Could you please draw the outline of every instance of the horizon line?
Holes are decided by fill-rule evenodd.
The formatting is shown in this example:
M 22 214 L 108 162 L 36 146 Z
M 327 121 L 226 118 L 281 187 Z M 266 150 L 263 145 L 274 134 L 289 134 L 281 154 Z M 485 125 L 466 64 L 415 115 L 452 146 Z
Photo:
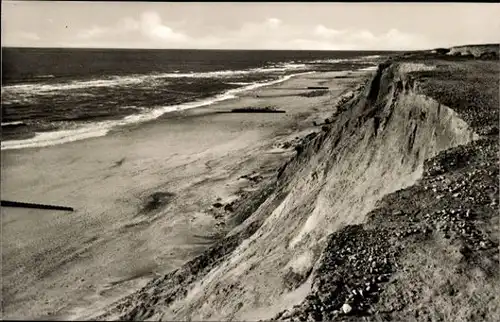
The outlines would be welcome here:
M 35 47 L 27 46 L 8 46 L 2 45 L 1 48 L 30 49 L 86 49 L 93 50 L 91 49 L 108 50 L 195 50 L 218 51 L 367 51 L 390 52 L 412 51 L 425 50 L 427 49 L 260 49 L 224 48 L 219 49 L 217 48 L 157 48 L 135 47 L 73 47 L 51 46 L 44 47 L 40 46 Z
M 194 50 L 217 51 L 345 51 L 378 52 L 410 52 L 431 50 L 441 48 L 450 48 L 468 46 L 500 46 L 500 43 L 476 43 L 472 44 L 459 44 L 447 46 L 438 46 L 430 48 L 414 49 L 271 49 L 273 48 L 265 49 L 229 48 L 158 48 L 136 47 L 83 47 L 71 46 L 67 47 L 61 46 L 17 46 L 1 45 L 2 49 L 6 48 L 21 49 L 66 49 L 111 50 Z

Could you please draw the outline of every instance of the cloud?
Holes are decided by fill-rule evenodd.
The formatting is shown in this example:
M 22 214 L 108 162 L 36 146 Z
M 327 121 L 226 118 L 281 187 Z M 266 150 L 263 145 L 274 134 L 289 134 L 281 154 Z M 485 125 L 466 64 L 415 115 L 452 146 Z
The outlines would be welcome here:
M 335 48 L 364 49 L 385 49 L 389 50 L 408 49 L 413 49 L 424 48 L 430 45 L 429 41 L 424 37 L 416 34 L 406 33 L 400 31 L 396 29 L 391 29 L 384 33 L 376 35 L 368 30 L 339 30 L 328 28 L 322 25 L 317 25 L 314 30 L 314 34 L 318 37 L 309 39 L 309 46 L 316 41 L 320 40 L 323 46 Z
M 16 36 L 25 40 L 37 41 L 41 39 L 40 38 L 37 33 L 32 32 L 28 32 L 23 31 L 19 32 L 18 32 Z
M 314 30 L 313 34 L 319 37 L 326 38 L 334 37 L 342 34 L 346 31 L 342 31 L 328 28 L 323 25 L 317 25 Z
M 277 18 L 270 18 L 267 20 L 267 24 L 273 28 L 276 28 L 277 27 L 281 24 L 281 20 Z
M 78 38 L 87 42 L 98 41 L 103 45 L 107 41 L 115 46 L 126 47 L 132 44 L 153 48 L 188 48 L 211 49 L 286 49 L 319 50 L 386 50 L 419 49 L 432 47 L 428 40 L 422 36 L 401 31 L 397 29 L 391 29 L 383 33 L 375 34 L 368 30 L 338 29 L 331 28 L 321 24 L 314 26 L 309 26 L 289 24 L 276 17 L 272 17 L 259 21 L 244 22 L 239 28 L 231 30 L 220 30 L 214 34 L 202 36 L 191 35 L 173 28 L 163 21 L 158 12 L 150 11 L 141 13 L 137 18 L 126 17 L 122 19 L 113 26 L 93 26 L 79 33 Z
M 176 32 L 171 28 L 164 24 L 159 14 L 155 12 L 145 12 L 141 14 L 139 19 L 128 17 L 121 19 L 118 23 L 113 26 L 106 27 L 98 26 L 92 26 L 91 28 L 80 31 L 77 36 L 78 38 L 87 40 L 92 39 L 101 40 L 110 39 L 113 37 L 118 37 L 131 36 L 131 38 L 143 37 L 153 41 L 160 41 L 172 43 L 177 43 L 187 41 L 188 37 L 182 33 Z
M 22 47 L 26 47 L 37 46 L 43 43 L 43 38 L 39 36 L 39 34 L 35 32 L 29 31 L 18 31 L 2 30 L 2 46 Z
M 161 40 L 180 42 L 187 40 L 189 38 L 183 34 L 178 32 L 174 32 L 171 28 L 163 24 L 160 16 L 155 12 L 146 12 L 141 15 L 140 21 L 138 25 L 143 34 L 150 38 L 154 40 L 158 39 Z
M 80 31 L 77 36 L 78 38 L 85 39 L 97 38 L 107 34 L 111 34 L 112 33 L 110 29 L 97 26 L 96 26 L 91 27 L 91 28 Z
M 221 41 L 226 44 L 232 49 L 231 44 L 242 48 L 275 49 L 328 50 L 365 50 L 375 49 L 382 50 L 419 49 L 428 47 L 430 44 L 426 38 L 419 35 L 403 32 L 396 29 L 391 29 L 384 33 L 379 34 L 375 34 L 368 30 L 337 29 L 329 28 L 321 24 L 314 26 L 300 26 L 287 24 L 276 18 L 271 18 L 259 23 L 249 23 L 243 24 L 241 28 L 224 35 L 220 35 Z

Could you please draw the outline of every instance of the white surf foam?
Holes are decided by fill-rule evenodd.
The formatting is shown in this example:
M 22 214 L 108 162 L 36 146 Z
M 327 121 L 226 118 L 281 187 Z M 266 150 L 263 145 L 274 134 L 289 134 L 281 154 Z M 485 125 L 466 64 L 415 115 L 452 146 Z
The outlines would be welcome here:
M 46 75 L 35 76 L 34 78 L 38 78 L 42 79 L 47 78 L 55 78 L 55 76 L 50 74 Z
M 84 81 L 75 81 L 67 83 L 43 84 L 29 84 L 7 85 L 2 88 L 2 94 L 6 93 L 11 94 L 25 93 L 39 94 L 69 90 L 98 87 L 109 87 L 126 85 L 137 84 L 143 82 L 145 77 L 137 76 L 128 76 L 124 77 L 115 77 L 111 79 L 104 79 Z
M 377 59 L 383 56 L 380 55 L 372 55 L 368 56 L 364 56 L 358 59 L 361 60 L 368 60 Z
M 364 56 L 353 58 L 333 59 L 326 59 L 312 60 L 307 62 L 310 63 L 316 63 L 329 64 L 333 64 L 345 62 L 362 62 L 371 61 L 379 58 L 383 56 L 379 55 L 371 55 L 369 56 Z
M 277 84 L 288 80 L 295 76 L 313 73 L 315 72 L 306 72 L 302 73 L 291 74 L 269 82 L 253 83 L 243 87 L 229 90 L 221 94 L 211 98 L 176 105 L 160 107 L 141 114 L 130 115 L 120 120 L 98 122 L 85 125 L 75 129 L 36 133 L 34 138 L 22 140 L 1 141 L 1 150 L 44 147 L 77 141 L 92 138 L 104 136 L 114 127 L 121 126 L 153 120 L 168 112 L 183 110 L 210 105 L 219 102 L 236 98 L 239 93 L 256 89 L 262 87 Z
M 12 122 L 3 122 L 2 121 L 1 126 L 7 126 L 18 125 L 22 125 L 25 123 L 21 121 L 14 121 Z
M 178 73 L 169 73 L 159 74 L 152 77 L 159 78 L 215 78 L 213 77 L 221 78 L 235 76 L 245 75 L 259 73 L 265 73 L 280 72 L 287 71 L 295 69 L 303 69 L 307 67 L 305 64 L 296 64 L 288 63 L 284 64 L 271 66 L 259 68 L 255 68 L 246 70 L 228 70 L 208 72 L 204 72 Z
M 61 91 L 79 89 L 101 87 L 106 87 L 125 86 L 142 83 L 149 80 L 172 78 L 227 78 L 235 76 L 240 76 L 259 73 L 269 73 L 303 69 L 308 67 L 304 64 L 283 63 L 278 66 L 257 68 L 245 70 L 228 70 L 208 72 L 197 72 L 181 73 L 177 70 L 172 73 L 163 73 L 142 75 L 122 76 L 115 76 L 108 79 L 101 79 L 82 81 L 75 81 L 64 83 L 42 84 L 25 84 L 7 85 L 2 87 L 2 94 L 12 94 L 19 95 L 28 93 L 31 94 L 48 94 Z
M 26 148 L 43 147 L 60 144 L 96 137 L 107 135 L 109 128 L 102 122 L 72 130 L 64 130 L 49 132 L 37 133 L 35 137 L 27 140 L 14 140 L 3 142 L 1 142 L 1 150 L 18 149 Z
M 371 66 L 369 67 L 358 69 L 358 71 L 373 71 L 377 70 L 378 66 Z
M 352 61 L 352 59 L 321 59 L 317 60 L 312 60 L 307 62 L 310 63 L 317 63 L 328 64 L 332 64 L 347 61 Z

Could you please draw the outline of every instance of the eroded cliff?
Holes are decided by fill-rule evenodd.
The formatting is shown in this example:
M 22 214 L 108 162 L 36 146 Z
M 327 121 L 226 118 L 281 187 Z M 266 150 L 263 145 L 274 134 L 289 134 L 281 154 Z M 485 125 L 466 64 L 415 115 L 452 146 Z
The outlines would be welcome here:
M 439 156 L 440 152 L 469 143 L 480 138 L 472 128 L 452 109 L 423 94 L 418 80 L 413 77 L 415 72 L 433 71 L 437 65 L 408 62 L 389 62 L 380 65 L 373 79 L 359 90 L 350 100 L 338 107 L 332 122 L 308 137 L 296 148 L 297 154 L 282 167 L 276 177 L 263 192 L 235 207 L 235 228 L 213 247 L 178 270 L 153 280 L 141 290 L 122 300 L 99 319 L 204 320 L 257 320 L 262 319 L 323 320 L 337 317 L 350 318 L 351 314 L 366 315 L 374 312 L 372 306 L 379 298 L 380 283 L 388 281 L 396 269 L 398 252 L 391 248 L 391 238 L 402 238 L 409 228 L 395 225 L 382 229 L 375 224 L 405 211 L 396 209 L 385 217 L 376 211 L 393 192 L 409 189 L 422 179 L 427 160 Z M 371 224 L 377 226 L 370 233 L 365 232 Z M 428 233 L 424 228 L 419 227 L 417 232 Z

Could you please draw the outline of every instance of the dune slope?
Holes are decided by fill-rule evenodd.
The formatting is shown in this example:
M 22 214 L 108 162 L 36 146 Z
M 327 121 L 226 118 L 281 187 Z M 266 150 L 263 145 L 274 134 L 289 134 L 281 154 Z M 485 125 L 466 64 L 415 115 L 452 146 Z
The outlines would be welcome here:
M 394 279 L 399 266 L 408 263 L 428 267 L 429 262 L 415 264 L 424 259 L 425 248 L 419 244 L 398 242 L 419 234 L 429 234 L 433 230 L 425 226 L 411 227 L 415 221 L 424 222 L 417 201 L 407 201 L 397 193 L 408 191 L 404 197 L 411 200 L 413 189 L 432 172 L 428 160 L 444 160 L 442 164 L 448 164 L 448 159 L 442 157 L 444 151 L 466 145 L 481 138 L 475 130 L 452 109 L 433 98 L 416 75 L 435 72 L 442 67 L 436 62 L 419 63 L 408 59 L 381 64 L 373 78 L 337 110 L 334 120 L 320 131 L 307 137 L 296 149 L 296 155 L 281 168 L 274 181 L 257 197 L 247 200 L 236 209 L 234 221 L 237 225 L 227 236 L 206 252 L 175 271 L 153 280 L 142 289 L 113 305 L 100 319 L 205 320 L 257 320 L 261 319 L 320 320 L 338 318 L 348 319 L 366 315 L 379 318 L 383 316 L 374 305 L 389 306 L 389 300 L 379 301 L 382 284 L 390 280 L 387 293 L 399 294 L 403 286 L 397 287 L 408 276 L 401 275 L 401 280 Z M 431 186 L 426 192 L 436 192 L 437 188 Z M 396 225 L 395 218 L 407 218 Z M 397 201 L 388 202 L 395 192 Z M 405 253 L 397 247 L 408 246 Z M 395 303 L 388 312 L 397 311 Z M 491 149 L 480 150 L 489 155 Z M 496 245 L 490 239 L 486 245 Z M 445 253 L 445 248 L 433 245 Z M 408 318 L 403 313 L 396 318 Z M 436 200 L 447 199 L 427 196 Z M 413 244 L 414 253 L 408 251 Z M 410 218 L 404 214 L 416 215 Z

